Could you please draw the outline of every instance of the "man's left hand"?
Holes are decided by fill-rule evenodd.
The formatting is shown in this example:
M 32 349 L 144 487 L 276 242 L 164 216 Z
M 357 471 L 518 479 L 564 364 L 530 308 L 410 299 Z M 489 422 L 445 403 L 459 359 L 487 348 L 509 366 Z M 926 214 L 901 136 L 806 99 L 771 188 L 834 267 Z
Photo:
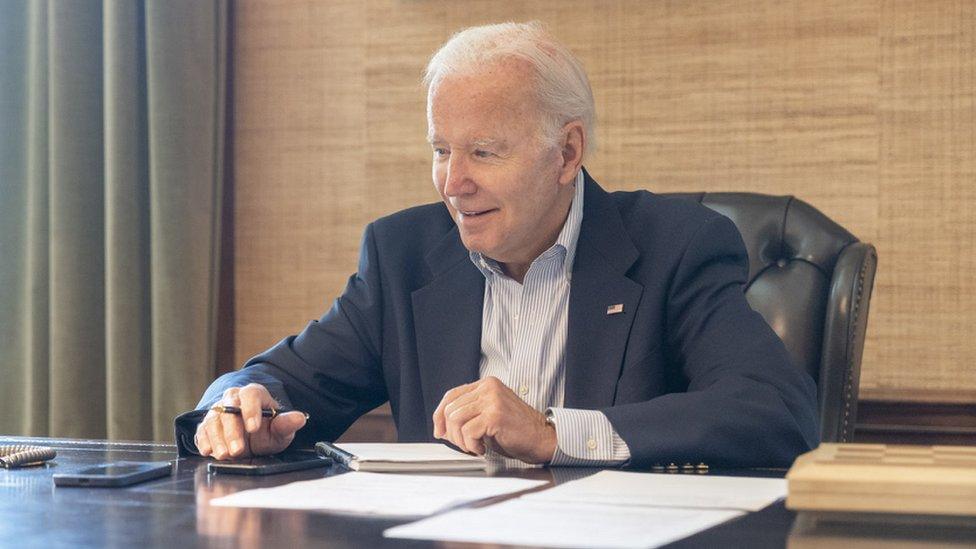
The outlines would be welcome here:
M 557 443 L 555 428 L 547 423 L 544 415 L 528 405 L 498 379 L 490 376 L 484 379 L 448 390 L 433 415 L 435 437 L 449 442 L 466 452 L 483 455 L 488 447 L 504 455 L 534 464 L 548 463 L 553 456 Z

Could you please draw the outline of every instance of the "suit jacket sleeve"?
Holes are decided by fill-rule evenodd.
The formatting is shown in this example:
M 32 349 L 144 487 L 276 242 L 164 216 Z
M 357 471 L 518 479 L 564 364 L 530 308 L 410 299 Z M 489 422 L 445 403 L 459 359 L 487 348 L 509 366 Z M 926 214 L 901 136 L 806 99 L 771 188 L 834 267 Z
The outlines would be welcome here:
M 693 235 L 682 254 L 667 291 L 665 354 L 687 386 L 687 391 L 670 393 L 647 401 L 609 407 L 602 410 L 631 450 L 631 466 L 644 467 L 659 463 L 707 463 L 713 466 L 788 466 L 797 455 L 818 445 L 816 417 L 816 390 L 812 379 L 793 364 L 786 348 L 764 319 L 748 305 L 743 290 L 748 274 L 748 259 L 744 244 L 731 221 L 720 215 L 708 219 Z
M 207 409 L 219 400 L 226 389 L 254 382 L 265 385 L 282 406 L 309 412 L 309 424 L 298 432 L 292 446 L 303 447 L 320 440 L 335 440 L 360 416 L 388 399 L 380 362 L 382 307 L 380 297 L 379 257 L 373 235 L 373 225 L 368 225 L 363 237 L 357 273 L 350 278 L 344 292 L 321 319 L 310 322 L 299 335 L 286 338 L 267 351 L 249 360 L 241 370 L 223 375 L 209 387 L 195 410 L 179 416 L 176 421 L 176 437 L 181 453 L 194 450 L 192 446 L 193 431 Z

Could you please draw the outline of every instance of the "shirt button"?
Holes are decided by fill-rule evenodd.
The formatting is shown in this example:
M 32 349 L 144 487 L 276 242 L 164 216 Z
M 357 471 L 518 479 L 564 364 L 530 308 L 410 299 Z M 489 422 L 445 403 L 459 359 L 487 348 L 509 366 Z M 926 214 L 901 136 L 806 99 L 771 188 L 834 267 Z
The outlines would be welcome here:
M 519 394 L 523 396 L 527 395 L 529 391 L 528 387 L 525 385 L 521 385 L 519 388 Z
M 587 448 L 590 450 L 595 450 L 597 447 L 597 442 L 593 439 L 589 439 L 587 442 Z

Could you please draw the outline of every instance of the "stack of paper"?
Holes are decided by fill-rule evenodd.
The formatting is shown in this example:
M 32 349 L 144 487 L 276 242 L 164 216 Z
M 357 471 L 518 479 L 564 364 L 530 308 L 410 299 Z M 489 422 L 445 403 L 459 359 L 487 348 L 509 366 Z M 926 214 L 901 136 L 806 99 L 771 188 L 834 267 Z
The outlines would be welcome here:
M 293 509 L 415 517 L 424 516 L 459 505 L 537 487 L 546 482 L 512 478 L 502 478 L 399 475 L 359 472 L 352 472 L 320 479 L 296 482 L 272 488 L 248 490 L 211 500 L 210 505 L 229 507 L 251 507 Z
M 602 547 L 611 548 L 656 547 L 693 534 L 763 507 L 785 496 L 786 485 L 783 479 L 658 474 L 603 471 L 591 476 L 495 505 L 477 509 L 462 509 L 384 531 L 384 537 L 559 547 Z
M 712 476 L 708 475 L 697 476 L 681 474 L 655 474 L 606 470 L 579 480 L 569 482 L 548 490 L 527 495 L 526 498 L 541 502 L 560 502 L 602 504 L 618 506 L 643 506 L 728 509 L 747 511 L 757 511 L 787 495 L 786 479 Z
M 537 502 L 524 497 L 482 508 L 458 510 L 413 523 L 385 530 L 384 537 L 469 542 L 476 543 L 526 545 L 552 547 L 637 548 L 654 547 L 675 541 L 742 515 L 743 511 L 614 506 Z

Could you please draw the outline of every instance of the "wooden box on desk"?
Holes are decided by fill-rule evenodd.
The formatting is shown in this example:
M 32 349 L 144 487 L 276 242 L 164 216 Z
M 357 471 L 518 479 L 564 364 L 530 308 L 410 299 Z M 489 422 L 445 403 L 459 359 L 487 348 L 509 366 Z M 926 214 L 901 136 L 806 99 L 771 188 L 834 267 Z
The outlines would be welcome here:
M 787 474 L 788 487 L 787 508 L 800 511 L 829 511 L 933 515 L 976 516 L 976 447 L 952 446 L 910 446 L 875 444 L 844 444 L 824 443 L 814 450 L 799 457 Z

